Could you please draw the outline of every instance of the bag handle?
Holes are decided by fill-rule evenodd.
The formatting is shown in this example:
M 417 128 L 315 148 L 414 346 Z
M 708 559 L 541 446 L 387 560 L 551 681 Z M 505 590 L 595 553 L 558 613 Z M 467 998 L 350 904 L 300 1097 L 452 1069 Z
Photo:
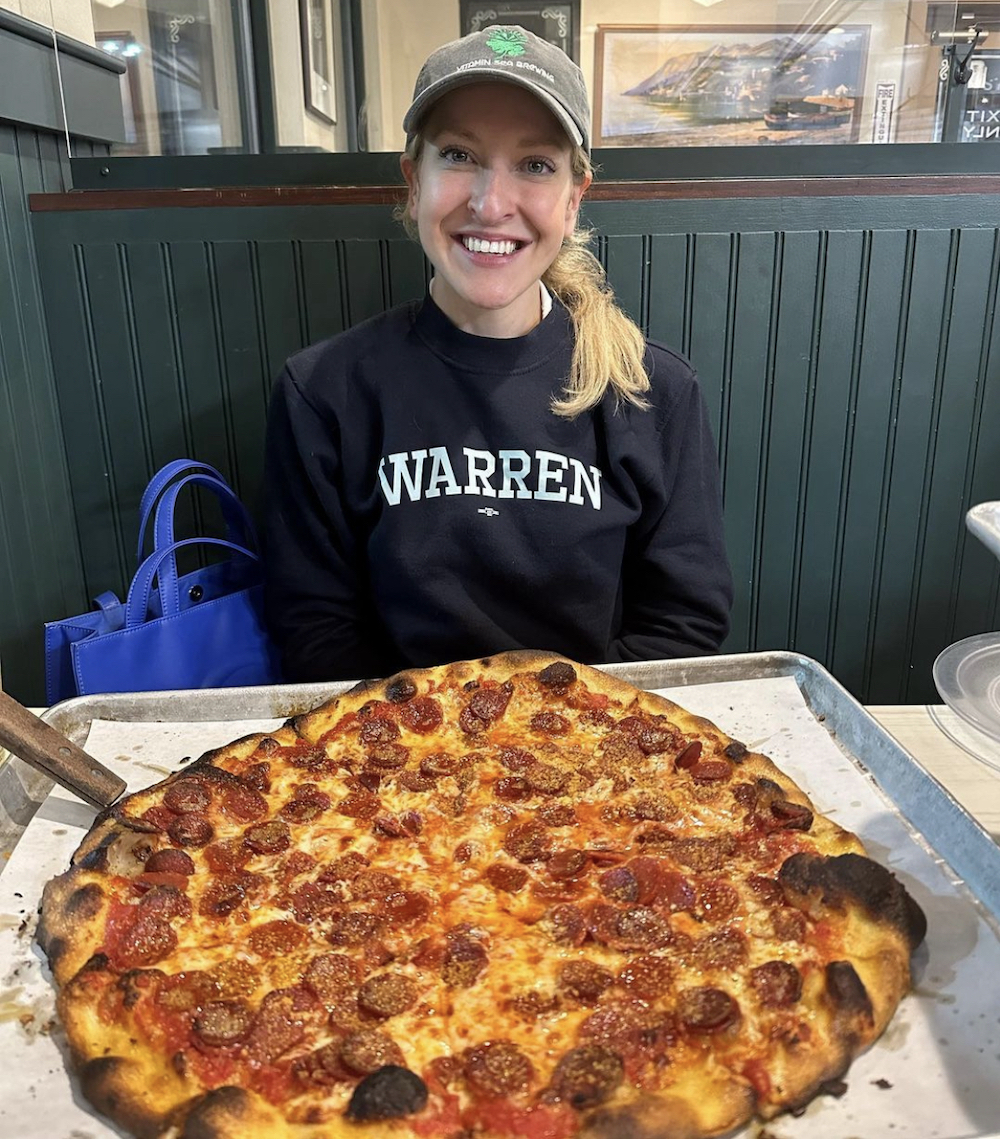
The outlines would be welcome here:
M 175 560 L 176 552 L 181 548 L 197 545 L 211 545 L 229 549 L 256 562 L 260 561 L 258 553 L 223 539 L 201 537 L 180 540 L 165 548 L 155 551 L 145 559 L 132 581 L 126 601 L 125 628 L 131 628 L 144 624 L 147 616 L 153 580 L 157 577 L 162 563 Z M 176 616 L 180 613 L 179 596 L 175 578 L 173 594 L 160 589 L 162 616 Z
M 195 470 L 207 473 L 225 483 L 224 476 L 215 468 L 207 464 L 185 458 L 170 461 L 154 474 L 143 493 L 140 503 L 140 521 L 137 552 L 137 564 L 142 562 L 146 530 L 153 507 L 158 497 L 171 481 L 186 470 Z
M 257 550 L 258 544 L 252 520 L 246 508 L 224 479 L 200 473 L 188 474 L 166 487 L 156 505 L 154 524 L 154 552 L 175 545 L 174 519 L 177 499 L 188 485 L 202 486 L 211 491 L 219 501 L 226 526 L 226 540 Z M 175 557 L 171 554 L 167 561 L 162 564 L 157 574 L 158 586 L 165 612 L 177 610 L 178 571 Z

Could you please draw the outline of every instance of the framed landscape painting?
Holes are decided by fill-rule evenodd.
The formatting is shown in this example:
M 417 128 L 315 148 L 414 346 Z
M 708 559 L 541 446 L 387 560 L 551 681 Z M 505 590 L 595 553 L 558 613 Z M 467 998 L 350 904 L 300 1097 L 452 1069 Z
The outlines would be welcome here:
M 594 146 L 637 147 L 822 143 L 848 143 L 858 139 L 869 35 L 868 25 L 799 28 L 788 26 L 721 26 L 599 25 L 595 43 Z

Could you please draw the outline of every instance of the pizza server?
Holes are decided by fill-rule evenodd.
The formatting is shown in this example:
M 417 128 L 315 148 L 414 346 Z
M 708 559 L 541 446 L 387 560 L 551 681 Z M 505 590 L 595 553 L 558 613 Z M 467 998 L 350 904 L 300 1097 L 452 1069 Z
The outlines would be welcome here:
M 93 806 L 103 808 L 110 806 L 126 789 L 126 782 L 0 689 L 0 744 L 23 761 Z

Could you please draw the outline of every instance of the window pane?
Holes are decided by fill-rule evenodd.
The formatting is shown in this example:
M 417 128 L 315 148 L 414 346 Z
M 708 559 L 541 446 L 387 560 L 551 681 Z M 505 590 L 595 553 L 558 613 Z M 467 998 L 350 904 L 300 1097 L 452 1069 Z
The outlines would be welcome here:
M 242 149 L 243 143 L 231 0 L 92 0 L 95 45 L 126 62 L 128 71 L 122 77 L 122 93 L 128 142 L 112 151 L 117 155 L 184 155 L 216 153 Z
M 1000 137 L 1000 3 L 962 5 L 914 0 L 835 0 L 819 5 L 813 0 L 571 0 L 565 3 L 514 2 L 483 5 L 466 0 L 436 0 L 419 6 L 408 0 L 364 0 L 363 17 L 365 90 L 364 119 L 369 150 L 400 150 L 404 142 L 400 125 L 420 63 L 437 45 L 490 23 L 521 23 L 563 47 L 580 62 L 591 96 L 595 147 L 715 146 L 914 142 L 986 138 L 992 125 Z M 971 58 L 969 83 L 955 83 L 952 66 L 968 53 L 972 23 L 986 29 Z

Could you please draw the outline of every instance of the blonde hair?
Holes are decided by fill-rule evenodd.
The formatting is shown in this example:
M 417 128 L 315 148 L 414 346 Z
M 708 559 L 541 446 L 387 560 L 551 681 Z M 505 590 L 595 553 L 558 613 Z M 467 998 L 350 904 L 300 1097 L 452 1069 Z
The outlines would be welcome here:
M 541 279 L 546 287 L 566 308 L 574 325 L 575 341 L 569 372 L 561 397 L 552 399 L 552 410 L 558 415 L 571 419 L 599 404 L 610 387 L 618 404 L 629 403 L 645 410 L 649 405 L 643 394 L 651 388 L 644 362 L 646 344 L 642 331 L 618 306 L 602 265 L 588 247 L 593 236 L 591 231 L 577 228 L 564 240 L 559 253 Z M 575 146 L 571 166 L 574 179 L 578 182 L 593 171 L 589 157 L 581 147 Z M 411 238 L 419 240 L 416 224 L 408 213 L 408 202 L 404 202 L 395 209 L 395 215 Z M 405 154 L 417 165 L 423 147 L 423 137 L 419 132 L 409 140 Z

